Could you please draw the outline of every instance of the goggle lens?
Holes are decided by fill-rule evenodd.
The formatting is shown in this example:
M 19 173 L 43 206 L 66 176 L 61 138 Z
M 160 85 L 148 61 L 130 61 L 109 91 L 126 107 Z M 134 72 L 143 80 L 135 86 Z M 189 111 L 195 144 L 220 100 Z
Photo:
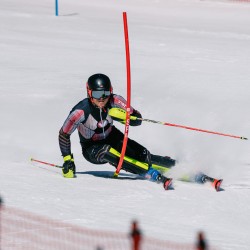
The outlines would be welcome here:
M 97 91 L 92 91 L 92 97 L 96 99 L 99 99 L 104 98 L 102 99 L 108 98 L 111 94 L 111 92 L 109 91 L 99 90 Z

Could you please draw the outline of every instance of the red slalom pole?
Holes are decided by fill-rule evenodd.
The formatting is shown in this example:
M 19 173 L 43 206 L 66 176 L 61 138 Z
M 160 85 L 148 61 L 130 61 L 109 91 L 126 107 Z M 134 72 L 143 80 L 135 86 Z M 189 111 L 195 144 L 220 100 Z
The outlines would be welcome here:
M 31 161 L 36 162 L 47 165 L 59 168 L 62 168 L 62 166 L 57 165 L 50 163 L 49 163 L 42 161 L 32 158 L 30 158 Z
M 125 129 L 123 143 L 121 154 L 118 165 L 114 174 L 114 177 L 118 177 L 120 171 L 122 167 L 123 160 L 125 155 L 127 145 L 129 128 L 130 120 L 130 113 L 131 93 L 131 78 L 130 63 L 130 59 L 129 42 L 128 31 L 127 16 L 126 12 L 123 12 L 124 36 L 125 38 L 126 60 L 127 76 L 127 96 L 126 115 Z
M 182 128 L 190 130 L 194 130 L 195 131 L 208 133 L 217 135 L 230 137 L 244 140 L 248 140 L 248 138 L 240 136 L 233 135 L 229 134 L 226 134 L 218 132 L 211 131 L 197 128 L 190 127 L 182 125 L 175 124 L 163 122 L 151 120 L 149 119 L 138 118 L 136 119 L 148 122 L 156 123 L 164 125 L 169 126 L 175 127 Z

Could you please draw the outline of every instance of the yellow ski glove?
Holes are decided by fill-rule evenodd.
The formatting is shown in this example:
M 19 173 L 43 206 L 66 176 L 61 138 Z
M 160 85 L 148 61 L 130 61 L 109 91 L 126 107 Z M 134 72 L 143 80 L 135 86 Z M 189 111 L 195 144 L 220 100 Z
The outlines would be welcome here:
M 65 156 L 64 157 L 64 162 L 62 170 L 63 176 L 66 178 L 74 178 L 75 176 L 75 166 L 74 161 L 73 154 Z

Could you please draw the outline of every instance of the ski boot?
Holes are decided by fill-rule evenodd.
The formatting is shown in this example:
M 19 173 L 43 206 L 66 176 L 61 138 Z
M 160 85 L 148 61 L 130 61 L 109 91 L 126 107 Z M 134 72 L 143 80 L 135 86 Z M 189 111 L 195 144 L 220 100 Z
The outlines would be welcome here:
M 195 175 L 195 182 L 198 183 L 203 184 L 207 182 L 211 182 L 212 186 L 214 187 L 216 191 L 220 191 L 220 187 L 223 180 L 224 179 L 216 179 L 206 175 L 202 173 L 197 173 L 199 174 Z
M 172 182 L 172 178 L 168 178 L 162 175 L 156 170 L 152 168 L 149 168 L 149 169 L 145 175 L 145 179 L 146 178 L 152 181 L 159 183 L 163 183 L 163 186 L 165 190 L 169 190 L 171 186 Z
M 163 183 L 163 186 L 165 190 L 169 190 L 171 188 L 172 182 L 172 178 L 168 178 L 162 175 L 159 175 L 158 177 L 158 181 Z

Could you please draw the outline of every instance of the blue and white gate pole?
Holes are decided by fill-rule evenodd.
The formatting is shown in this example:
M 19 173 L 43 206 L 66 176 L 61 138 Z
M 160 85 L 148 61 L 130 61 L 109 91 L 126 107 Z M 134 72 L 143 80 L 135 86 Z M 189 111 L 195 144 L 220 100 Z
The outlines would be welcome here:
M 58 0 L 55 0 L 55 15 L 58 16 Z

